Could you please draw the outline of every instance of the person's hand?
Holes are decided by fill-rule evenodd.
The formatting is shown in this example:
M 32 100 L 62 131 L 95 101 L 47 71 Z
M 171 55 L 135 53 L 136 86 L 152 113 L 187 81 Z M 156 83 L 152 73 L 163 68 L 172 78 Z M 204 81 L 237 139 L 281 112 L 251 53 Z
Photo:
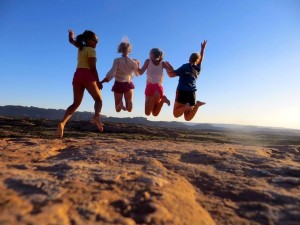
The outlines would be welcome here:
M 137 64 L 139 68 L 140 64 L 139 60 L 135 59 L 131 59 L 136 63 L 137 63 Z
M 169 62 L 168 61 L 164 61 L 165 63 L 168 67 L 171 66 Z
M 70 38 L 74 39 L 75 37 L 75 35 L 72 29 L 70 29 L 68 30 L 69 34 L 69 38 Z
M 204 40 L 201 44 L 201 49 L 205 49 L 207 42 L 207 40 Z
M 167 72 L 168 70 L 169 72 L 174 70 L 174 69 L 171 64 L 167 61 L 164 61 L 166 68 Z
M 98 82 L 97 85 L 100 90 L 102 90 L 103 86 L 104 85 L 100 82 Z

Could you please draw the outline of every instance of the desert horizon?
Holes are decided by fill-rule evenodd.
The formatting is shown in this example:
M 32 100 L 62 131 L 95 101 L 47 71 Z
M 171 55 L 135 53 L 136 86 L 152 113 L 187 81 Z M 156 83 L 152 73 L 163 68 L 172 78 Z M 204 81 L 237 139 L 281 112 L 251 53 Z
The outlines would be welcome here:
M 300 0 L 284 1 L 280 0 L 264 1 L 255 0 L 233 1 L 162 1 L 152 0 L 144 4 L 137 0 L 98 1 L 9 1 L 1 1 L 1 32 L 0 95 L 0 225 L 300 225 L 300 64 Z
M 202 123 L 198 122 L 186 121 L 176 121 L 176 119 L 171 120 L 167 121 L 154 120 L 153 121 L 154 117 L 148 117 L 144 115 L 137 117 L 124 116 L 118 117 L 103 115 L 101 115 L 101 119 L 105 122 L 107 121 L 112 122 L 139 123 L 149 125 L 159 126 L 173 123 L 175 127 L 191 128 L 200 129 L 210 129 L 215 130 L 219 129 L 222 130 L 227 129 L 231 130 L 262 131 L 265 129 L 268 131 L 291 131 L 300 132 L 300 127 L 299 129 L 295 128 L 282 127 L 270 126 L 257 125 L 241 124 L 219 123 Z M 20 118 L 37 119 L 47 119 L 56 120 L 61 119 L 66 109 L 43 108 L 35 106 L 11 105 L 4 105 L 0 107 L 0 116 L 4 116 Z M 90 120 L 94 112 L 86 111 L 82 111 L 78 110 L 71 118 L 71 120 Z

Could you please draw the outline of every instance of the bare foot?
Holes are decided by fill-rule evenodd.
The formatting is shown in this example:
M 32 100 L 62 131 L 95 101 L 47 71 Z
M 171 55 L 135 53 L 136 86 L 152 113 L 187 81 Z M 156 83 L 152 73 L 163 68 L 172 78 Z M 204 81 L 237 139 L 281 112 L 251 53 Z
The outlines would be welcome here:
M 196 105 L 199 107 L 206 104 L 205 102 L 198 101 L 197 100 Z
M 63 123 L 59 123 L 58 125 L 57 132 L 57 136 L 58 138 L 62 138 L 63 136 L 64 131 L 64 127 Z
M 169 106 L 170 106 L 170 102 L 169 99 L 165 96 L 163 96 L 162 99 L 162 101 L 168 105 Z
M 95 123 L 99 130 L 100 131 L 102 132 L 103 130 L 103 125 L 100 121 L 99 116 L 94 116 L 93 119 L 93 123 Z

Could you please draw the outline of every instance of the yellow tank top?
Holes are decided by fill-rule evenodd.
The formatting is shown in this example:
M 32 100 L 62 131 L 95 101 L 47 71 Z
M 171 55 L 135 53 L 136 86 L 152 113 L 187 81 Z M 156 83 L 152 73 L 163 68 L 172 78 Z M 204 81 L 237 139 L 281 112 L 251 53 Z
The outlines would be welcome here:
M 78 59 L 77 68 L 85 68 L 90 69 L 89 62 L 88 63 L 88 58 L 96 58 L 96 51 L 95 49 L 91 47 L 86 46 L 81 49 L 83 50 L 78 49 L 78 56 L 77 61 Z

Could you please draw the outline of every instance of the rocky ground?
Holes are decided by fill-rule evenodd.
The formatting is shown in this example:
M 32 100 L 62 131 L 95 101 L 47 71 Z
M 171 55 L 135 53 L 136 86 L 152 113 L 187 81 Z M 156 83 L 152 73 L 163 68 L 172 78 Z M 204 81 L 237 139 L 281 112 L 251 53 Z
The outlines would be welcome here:
M 300 150 L 299 137 L 287 135 L 248 134 L 207 131 L 167 130 L 163 128 L 124 124 L 106 123 L 104 134 L 99 132 L 88 122 L 71 122 L 67 125 L 64 139 L 55 139 L 56 121 L 10 119 L 0 117 L 0 224 L 125 224 L 129 225 L 140 224 L 162 225 L 169 224 L 203 225 L 218 224 L 231 225 L 246 224 L 280 224 L 290 225 L 300 223 Z

